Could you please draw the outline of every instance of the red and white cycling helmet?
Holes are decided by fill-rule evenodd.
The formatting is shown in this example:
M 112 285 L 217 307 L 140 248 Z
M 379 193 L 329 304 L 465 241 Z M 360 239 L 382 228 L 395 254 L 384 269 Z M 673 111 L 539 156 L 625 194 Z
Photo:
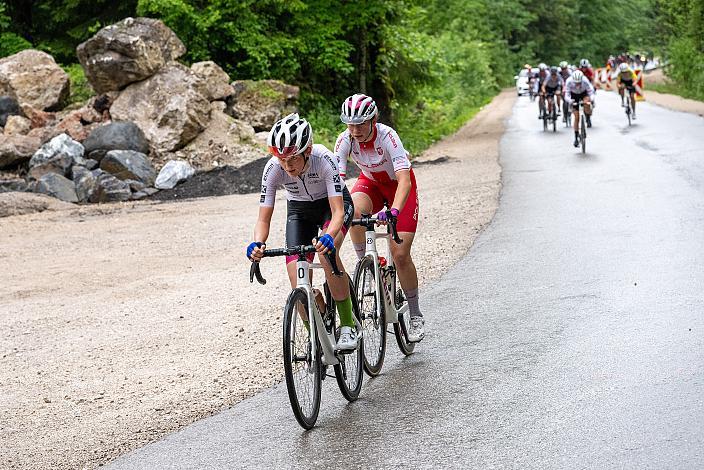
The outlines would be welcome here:
M 355 94 L 345 99 L 342 105 L 340 118 L 343 123 L 348 124 L 361 124 L 375 117 L 378 113 L 378 109 L 374 100 L 369 96 L 362 94 Z
M 270 131 L 267 141 L 269 152 L 276 157 L 283 159 L 289 158 L 304 152 L 312 144 L 312 129 L 309 123 L 304 119 L 300 118 L 297 113 L 292 113 L 281 119 L 275 123 Z

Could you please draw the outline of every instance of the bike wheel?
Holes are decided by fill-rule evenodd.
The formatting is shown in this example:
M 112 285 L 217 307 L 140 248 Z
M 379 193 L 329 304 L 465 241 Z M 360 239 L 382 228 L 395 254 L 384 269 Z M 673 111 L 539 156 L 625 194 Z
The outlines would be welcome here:
M 414 353 L 415 343 L 407 342 L 407 332 L 410 327 L 410 313 L 406 312 L 405 314 L 399 313 L 398 318 L 398 322 L 393 324 L 396 340 L 399 348 L 404 355 L 408 356 Z M 399 309 L 406 301 L 405 297 L 400 289 L 397 291 L 396 308 Z
M 380 290 L 380 285 L 374 274 L 374 263 L 372 257 L 364 257 L 358 262 L 355 272 L 354 287 L 360 320 L 363 327 L 364 341 L 364 369 L 370 377 L 377 376 L 380 372 L 384 361 L 386 346 L 386 314 L 383 302 L 377 309 L 376 292 Z
M 283 331 L 283 354 L 285 377 L 290 402 L 294 415 L 301 426 L 306 429 L 310 429 L 314 426 L 318 416 L 320 407 L 322 378 L 320 364 L 321 356 L 318 352 L 315 362 L 312 357 L 311 333 L 301 318 L 301 314 L 305 314 L 309 319 L 308 301 L 306 292 L 302 289 L 295 289 L 289 296 L 285 307 Z
M 631 114 L 630 103 L 628 103 L 626 107 L 626 113 L 629 127 L 630 125 L 631 127 Z
M 583 112 L 581 116 L 580 129 L 580 137 L 581 143 L 582 153 L 585 153 L 586 149 L 586 120 Z
M 348 354 L 340 354 L 336 357 L 341 362 L 333 367 L 338 385 L 343 396 L 350 402 L 355 401 L 358 397 L 362 387 L 364 368 L 364 335 L 360 336 L 357 349 Z M 361 325 L 361 320 L 354 290 L 351 280 L 350 281 L 350 293 L 352 298 L 353 312 L 356 319 Z M 339 339 L 339 328 L 336 328 L 335 340 Z M 337 314 L 335 316 L 335 325 L 339 325 L 339 318 Z
M 557 118 L 556 113 L 555 106 L 553 106 L 552 121 L 552 126 L 553 132 L 556 132 L 557 126 L 556 122 Z
M 544 113 L 543 116 L 543 131 L 547 131 L 548 125 L 548 120 L 547 113 Z

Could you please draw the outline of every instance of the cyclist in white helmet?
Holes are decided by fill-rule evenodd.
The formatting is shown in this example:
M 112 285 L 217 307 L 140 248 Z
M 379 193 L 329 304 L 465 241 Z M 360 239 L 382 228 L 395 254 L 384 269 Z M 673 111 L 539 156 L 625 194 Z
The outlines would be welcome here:
M 618 88 L 621 99 L 622 107 L 624 107 L 624 89 L 629 91 L 629 99 L 631 103 L 632 115 L 632 119 L 636 120 L 635 105 L 636 107 L 635 92 L 635 84 L 637 80 L 637 76 L 634 70 L 625 62 L 618 65 L 617 80 Z
M 271 156 L 264 169 L 261 184 L 260 204 L 258 217 L 254 230 L 254 241 L 248 245 L 246 252 L 248 258 L 253 261 L 260 261 L 265 250 L 273 212 L 277 187 L 285 187 L 287 198 L 286 247 L 314 244 L 319 255 L 325 254 L 333 248 L 337 248 L 336 260 L 339 270 L 344 273 L 344 267 L 339 255 L 339 249 L 350 226 L 354 210 L 352 199 L 340 176 L 334 153 L 322 145 L 313 143 L 310 123 L 293 113 L 276 122 L 270 131 L 267 142 Z M 343 351 L 355 350 L 358 343 L 347 276 L 333 276 L 331 265 L 324 256 L 319 256 L 333 298 L 336 304 L 341 326 L 338 348 Z M 287 270 L 292 287 L 296 285 L 296 256 L 286 257 Z M 319 228 L 325 233 L 317 238 Z M 312 262 L 313 254 L 308 259 Z
M 549 69 L 545 63 L 540 63 L 538 67 L 539 69 L 535 82 L 534 89 L 535 94 L 539 94 L 540 90 L 542 90 L 543 85 L 545 81 L 550 75 Z M 538 105 L 539 109 L 539 115 L 538 119 L 542 119 L 542 114 L 544 99 L 542 93 L 539 97 Z
M 408 301 L 410 316 L 409 340 L 415 342 L 422 340 L 424 336 L 424 320 L 418 304 L 418 282 L 416 269 L 410 253 L 418 222 L 418 199 L 416 182 L 408 154 L 394 129 L 378 122 L 378 109 L 374 100 L 365 94 L 356 94 L 345 99 L 342 105 L 340 118 L 347 126 L 347 130 L 340 134 L 334 150 L 344 177 L 348 158 L 352 159 L 362 172 L 351 191 L 355 207 L 355 216 L 374 213 L 382 220 L 392 217 L 396 219 L 398 232 L 404 243 L 398 244 L 391 240 L 390 247 L 401 285 Z M 365 254 L 365 227 L 352 227 L 351 232 L 352 243 L 359 258 Z M 385 204 L 389 211 L 381 210 Z
M 574 144 L 575 148 L 579 146 L 579 102 L 584 102 L 584 110 L 588 127 L 591 127 L 591 99 L 594 94 L 594 88 L 584 75 L 580 70 L 575 70 L 572 75 L 567 81 L 565 85 L 565 100 L 572 103 L 574 117 L 573 122 L 575 137 Z

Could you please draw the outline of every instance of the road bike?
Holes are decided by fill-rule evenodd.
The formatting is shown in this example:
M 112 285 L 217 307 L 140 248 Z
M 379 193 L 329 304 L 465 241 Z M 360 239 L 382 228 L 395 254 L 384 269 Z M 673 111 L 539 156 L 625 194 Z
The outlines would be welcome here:
M 568 101 L 563 97 L 562 104 L 563 102 L 563 120 L 565 124 L 566 129 L 567 128 L 571 127 L 571 118 L 572 118 L 571 114 L 570 105 Z
M 557 109 L 555 101 L 555 95 L 548 93 L 546 97 L 548 102 L 546 107 L 548 111 L 547 112 L 547 118 L 544 114 L 544 132 L 551 123 L 553 132 L 556 132 L 557 113 Z
M 541 93 L 540 100 L 540 116 L 542 117 L 543 125 L 543 132 L 547 131 L 548 127 L 549 118 L 547 110 L 547 106 L 545 98 Z
M 586 129 L 587 127 L 586 118 L 584 110 L 584 102 L 580 100 L 575 107 L 579 114 L 579 120 L 580 118 L 578 134 L 581 147 L 582 153 L 586 153 L 586 143 L 587 133 Z
M 632 117 L 631 100 L 633 99 L 634 91 L 633 89 L 627 88 L 628 93 L 628 97 L 626 97 L 625 102 L 626 100 L 625 111 L 627 117 L 629 127 L 630 126 L 632 125 Z
M 345 353 L 337 350 L 336 345 L 339 338 L 339 317 L 336 312 L 335 304 L 326 281 L 323 286 L 324 296 L 324 305 L 319 305 L 315 298 L 315 291 L 311 284 L 311 269 L 323 269 L 319 263 L 309 263 L 306 254 L 315 253 L 315 246 L 301 246 L 289 248 L 265 249 L 263 257 L 297 256 L 296 270 L 297 274 L 297 284 L 288 297 L 284 310 L 283 325 L 283 358 L 286 384 L 292 410 L 299 424 L 306 429 L 311 429 L 315 424 L 320 410 L 322 380 L 326 377 L 328 366 L 333 366 L 337 383 L 343 396 L 351 402 L 358 398 L 362 385 L 364 365 L 364 336 L 359 334 L 358 347 L 353 351 Z M 348 276 L 356 328 L 358 332 L 363 332 L 353 286 Z M 261 274 L 259 262 L 253 262 L 250 271 L 250 283 L 256 278 L 261 285 L 267 283 Z M 338 270 L 334 252 L 325 255 L 332 266 L 333 275 L 340 276 L 344 274 Z
M 398 283 L 396 270 L 390 247 L 391 237 L 397 243 L 402 243 L 397 232 L 395 218 L 389 216 L 386 234 L 377 233 L 375 229 L 379 218 L 363 214 L 360 219 L 353 219 L 351 226 L 365 226 L 366 255 L 359 260 L 355 269 L 354 288 L 364 332 L 364 368 L 369 376 L 377 376 L 380 372 L 384 361 L 386 346 L 387 324 L 392 324 L 398 347 L 406 357 L 414 352 L 415 344 L 408 339 L 408 331 L 410 327 L 410 314 L 405 296 Z M 386 257 L 379 256 L 376 245 L 377 238 L 384 238 L 387 243 Z

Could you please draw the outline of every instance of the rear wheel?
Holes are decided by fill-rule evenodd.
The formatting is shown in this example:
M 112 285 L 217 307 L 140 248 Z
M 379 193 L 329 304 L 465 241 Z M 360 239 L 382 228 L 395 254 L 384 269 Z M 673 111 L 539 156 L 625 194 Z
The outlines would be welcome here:
M 283 332 L 283 355 L 285 376 L 289 398 L 293 413 L 300 425 L 306 429 L 310 429 L 314 426 L 318 416 L 320 407 L 322 378 L 319 364 L 321 360 L 318 346 L 316 343 L 317 358 L 313 360 L 313 348 L 309 329 L 302 320 L 310 318 L 306 292 L 302 289 L 294 289 L 289 297 L 285 306 Z
M 361 330 L 357 348 L 348 354 L 338 354 L 337 359 L 341 362 L 334 366 L 335 376 L 342 395 L 350 402 L 355 401 L 358 397 L 362 386 L 364 367 L 364 338 Z M 353 285 L 350 279 L 350 292 L 353 309 L 353 313 L 357 321 L 361 324 L 360 316 Z M 337 341 L 339 338 L 339 328 L 340 320 L 338 314 L 334 314 L 335 337 Z
M 384 361 L 386 345 L 386 317 L 383 302 L 377 307 L 377 290 L 381 293 L 379 281 L 375 278 L 373 257 L 364 257 L 359 261 L 355 271 L 354 288 L 360 322 L 363 328 L 364 344 L 364 369 L 369 376 L 377 376 L 380 372 Z

